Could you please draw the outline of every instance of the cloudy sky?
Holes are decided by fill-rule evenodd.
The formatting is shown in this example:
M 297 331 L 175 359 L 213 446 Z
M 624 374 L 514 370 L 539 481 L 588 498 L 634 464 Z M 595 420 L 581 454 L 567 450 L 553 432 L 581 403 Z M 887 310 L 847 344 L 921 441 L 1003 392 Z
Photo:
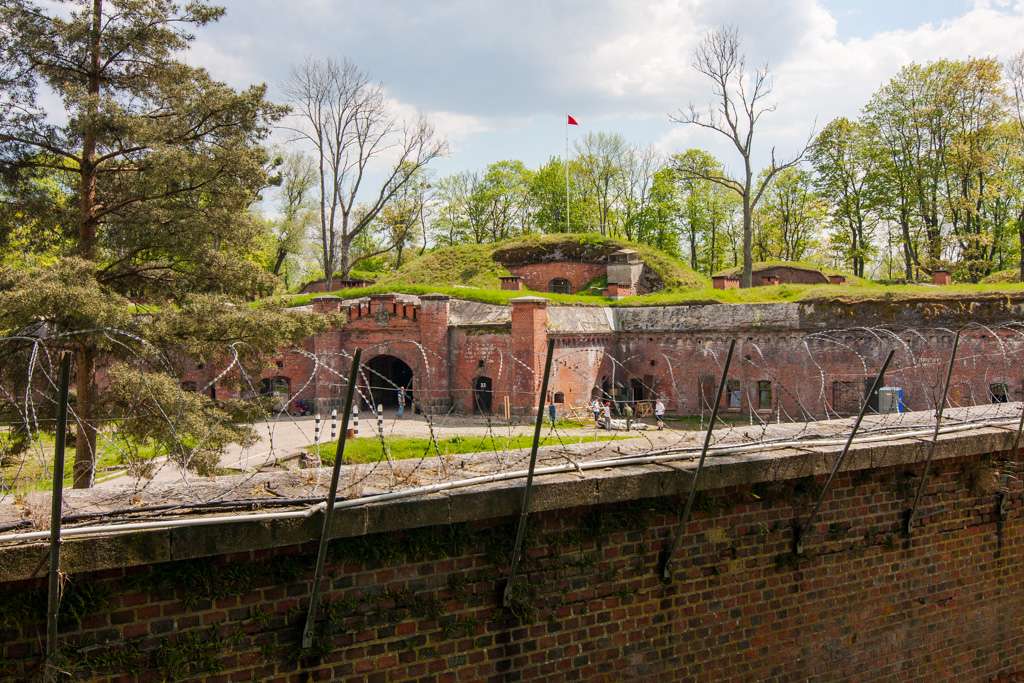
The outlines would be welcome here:
M 202 29 L 188 59 L 236 86 L 265 81 L 277 99 L 291 67 L 308 56 L 349 58 L 382 83 L 399 111 L 426 113 L 450 141 L 450 155 L 436 164 L 438 174 L 478 168 L 498 159 L 518 158 L 533 166 L 564 150 L 565 113 L 573 113 L 582 125 L 572 136 L 599 130 L 620 132 L 630 141 L 669 153 L 695 145 L 711 149 L 727 160 L 729 150 L 709 133 L 670 123 L 668 114 L 691 103 L 706 104 L 710 88 L 690 66 L 692 49 L 709 29 L 727 23 L 739 27 L 750 64 L 768 62 L 774 75 L 776 112 L 768 116 L 758 137 L 762 156 L 772 144 L 783 151 L 797 147 L 812 129 L 839 115 L 853 116 L 879 85 L 908 62 L 990 55 L 1003 59 L 1024 47 L 1024 0 L 661 0 L 643 3 L 638 0 L 405 0 L 221 0 L 228 12 L 218 24 Z

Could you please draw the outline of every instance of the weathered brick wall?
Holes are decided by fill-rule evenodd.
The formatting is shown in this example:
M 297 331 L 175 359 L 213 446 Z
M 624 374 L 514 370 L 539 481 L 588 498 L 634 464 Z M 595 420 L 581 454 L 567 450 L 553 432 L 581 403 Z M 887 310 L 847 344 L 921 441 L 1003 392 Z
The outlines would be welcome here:
M 591 281 L 606 274 L 607 265 L 603 263 L 589 263 L 565 261 L 558 262 L 533 263 L 508 267 L 510 272 L 523 278 L 523 282 L 528 289 L 541 292 L 549 291 L 549 283 L 556 278 L 563 278 L 570 282 L 574 294 L 585 287 Z
M 451 395 L 456 410 L 466 414 L 481 412 L 478 408 L 486 406 L 486 397 L 481 396 L 479 406 L 474 396 L 474 387 L 480 378 L 487 383 L 490 392 L 491 414 L 503 416 L 505 397 L 513 398 L 509 391 L 515 369 L 510 357 L 511 339 L 509 327 L 482 326 L 478 328 L 470 327 L 455 328 L 451 330 L 450 347 L 456 349 L 451 366 Z
M 1024 523 L 1020 482 L 1011 481 L 1007 519 L 998 519 L 993 460 L 985 455 L 937 460 L 920 512 L 922 523 L 910 541 L 900 537 L 900 517 L 913 495 L 920 466 L 904 465 L 842 473 L 836 481 L 802 559 L 790 554 L 791 524 L 813 501 L 824 478 L 809 477 L 703 491 L 680 549 L 672 582 L 662 582 L 657 574 L 658 556 L 672 531 L 679 501 L 674 495 L 554 510 L 532 515 L 521 582 L 511 609 L 499 607 L 514 530 L 511 517 L 340 539 L 332 542 L 325 606 L 316 647 L 303 656 L 298 645 L 314 555 L 308 544 L 181 562 L 71 575 L 67 584 L 62 665 L 74 680 L 345 681 L 667 680 L 692 681 L 1009 681 L 1024 671 L 1024 589 L 1020 580 Z M 34 677 L 42 644 L 43 582 L 0 585 L 0 681 L 23 681 Z

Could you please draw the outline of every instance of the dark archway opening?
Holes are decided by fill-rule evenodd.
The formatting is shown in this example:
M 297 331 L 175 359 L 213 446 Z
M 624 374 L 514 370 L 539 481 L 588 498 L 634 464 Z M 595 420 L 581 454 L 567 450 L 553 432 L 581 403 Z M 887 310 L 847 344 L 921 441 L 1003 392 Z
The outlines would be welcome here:
M 639 379 L 634 378 L 630 380 L 631 399 L 634 401 L 643 401 L 648 398 L 645 384 Z
M 397 408 L 400 390 L 404 387 L 404 397 L 406 408 L 410 407 L 412 400 L 413 370 L 403 361 L 396 357 L 388 355 L 379 355 L 369 361 L 364 376 L 369 385 L 369 392 L 373 400 L 373 406 L 381 405 L 385 408 Z
M 549 283 L 548 288 L 549 292 L 564 294 L 572 294 L 572 286 L 568 279 L 562 278 L 554 278 Z
M 483 376 L 475 378 L 473 386 L 474 406 L 474 412 L 480 414 L 490 414 L 492 410 L 493 396 L 493 383 L 490 377 Z

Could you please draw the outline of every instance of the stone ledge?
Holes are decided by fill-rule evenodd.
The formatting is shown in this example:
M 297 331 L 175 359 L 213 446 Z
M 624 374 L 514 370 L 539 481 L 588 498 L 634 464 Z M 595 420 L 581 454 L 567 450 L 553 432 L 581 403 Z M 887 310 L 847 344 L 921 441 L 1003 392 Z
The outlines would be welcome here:
M 103 570 L 303 544 L 317 539 L 322 517 L 315 515 L 309 518 L 216 524 L 204 526 L 129 533 L 115 536 L 66 539 L 62 546 L 62 569 L 69 573 Z M 337 511 L 331 538 L 339 538 L 430 526 L 504 518 L 518 515 L 522 497 L 521 480 L 490 483 L 412 499 L 383 502 Z M 536 478 L 531 511 L 539 512 L 676 495 L 686 492 L 697 463 L 691 460 L 614 467 Z M 828 474 L 842 446 L 826 448 L 776 451 L 708 458 L 698 489 L 709 490 Z M 866 470 L 923 463 L 927 446 L 923 440 L 906 439 L 853 446 L 842 471 Z M 967 432 L 940 436 L 934 458 L 940 460 L 997 453 L 1012 447 L 1014 431 L 984 426 Z M 44 541 L 0 547 L 0 583 L 46 576 L 48 545 Z

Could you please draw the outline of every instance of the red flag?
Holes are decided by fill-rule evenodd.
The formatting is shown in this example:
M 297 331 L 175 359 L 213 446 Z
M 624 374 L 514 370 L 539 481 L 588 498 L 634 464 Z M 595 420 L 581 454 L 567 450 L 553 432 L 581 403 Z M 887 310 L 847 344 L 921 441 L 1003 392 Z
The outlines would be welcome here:
M 579 125 L 576 119 L 570 114 L 567 119 L 567 125 Z

